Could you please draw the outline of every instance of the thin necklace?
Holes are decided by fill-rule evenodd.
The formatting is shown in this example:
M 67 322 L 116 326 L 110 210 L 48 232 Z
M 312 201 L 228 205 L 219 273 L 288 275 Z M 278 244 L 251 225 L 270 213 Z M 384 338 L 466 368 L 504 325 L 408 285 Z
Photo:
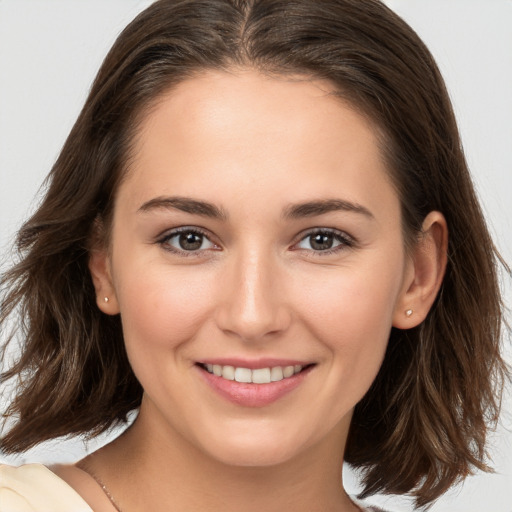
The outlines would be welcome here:
M 78 467 L 84 471 L 92 477 L 100 487 L 104 493 L 106 495 L 117 512 L 123 512 L 119 506 L 116 502 L 113 496 L 107 487 L 94 473 L 89 470 L 85 464 L 81 464 Z M 362 508 L 356 503 L 352 501 L 353 504 L 362 512 L 364 512 Z
M 122 511 L 107 487 L 92 471 L 90 471 L 88 467 L 84 464 L 80 464 L 78 467 L 84 471 L 92 477 L 100 487 L 104 493 L 106 495 L 117 512 L 122 512 Z

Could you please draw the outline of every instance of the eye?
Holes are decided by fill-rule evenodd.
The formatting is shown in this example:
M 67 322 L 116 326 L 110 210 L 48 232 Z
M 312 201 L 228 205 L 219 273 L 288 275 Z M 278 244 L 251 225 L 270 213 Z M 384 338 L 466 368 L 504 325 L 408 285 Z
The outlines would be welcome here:
M 351 237 L 340 231 L 328 229 L 317 229 L 303 237 L 295 247 L 299 249 L 328 253 L 342 249 L 346 247 L 352 247 L 354 243 Z
M 175 230 L 167 234 L 158 241 L 165 249 L 179 253 L 192 253 L 212 249 L 218 249 L 218 246 L 211 241 L 205 234 L 195 229 L 187 228 L 180 228 L 179 230 Z

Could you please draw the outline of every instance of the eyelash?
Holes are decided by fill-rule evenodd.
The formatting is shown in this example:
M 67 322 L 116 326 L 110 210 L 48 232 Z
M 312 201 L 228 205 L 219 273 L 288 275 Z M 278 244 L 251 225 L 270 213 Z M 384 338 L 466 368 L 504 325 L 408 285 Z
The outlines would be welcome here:
M 339 242 L 339 245 L 335 246 L 335 247 L 323 250 L 317 250 L 297 248 L 293 250 L 304 250 L 309 252 L 316 257 L 323 257 L 340 252 L 341 251 L 355 247 L 356 243 L 356 240 L 345 232 L 331 228 L 313 228 L 299 235 L 299 240 L 294 244 L 294 248 L 303 241 L 316 235 L 331 235 L 335 241 Z
M 208 241 L 215 246 L 218 245 L 211 241 L 208 233 L 196 227 L 189 227 L 186 226 L 174 229 L 170 232 L 168 232 L 157 240 L 157 243 L 161 245 L 166 251 L 186 257 L 197 257 L 202 255 L 207 249 L 188 251 L 178 249 L 169 245 L 168 246 L 170 240 L 182 234 L 191 234 L 199 236 Z
M 297 241 L 292 245 L 292 250 L 302 251 L 306 251 L 317 257 L 327 256 L 355 246 L 356 242 L 353 237 L 344 232 L 331 228 L 314 228 L 300 234 Z M 169 245 L 170 240 L 182 234 L 191 234 L 199 236 L 207 240 L 216 247 L 216 244 L 210 240 L 208 233 L 196 227 L 190 227 L 184 226 L 173 230 L 160 237 L 156 242 L 162 246 L 166 250 L 175 254 L 186 257 L 197 257 L 202 255 L 207 249 L 203 249 L 187 251 L 178 249 Z M 297 247 L 298 244 L 316 235 L 332 235 L 335 241 L 339 242 L 339 245 L 329 249 L 321 250 L 306 249 Z

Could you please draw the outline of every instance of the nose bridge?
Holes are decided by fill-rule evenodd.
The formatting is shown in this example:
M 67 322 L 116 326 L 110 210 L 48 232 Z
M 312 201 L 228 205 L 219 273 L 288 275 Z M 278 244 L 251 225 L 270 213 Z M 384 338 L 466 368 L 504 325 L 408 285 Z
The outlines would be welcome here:
M 220 284 L 224 289 L 223 296 L 217 316 L 221 329 L 231 332 L 248 341 L 260 339 L 267 335 L 285 330 L 289 323 L 289 311 L 287 310 L 283 287 L 280 286 L 280 276 L 279 263 L 276 258 L 268 248 L 252 247 L 239 248 L 226 270 L 226 282 Z

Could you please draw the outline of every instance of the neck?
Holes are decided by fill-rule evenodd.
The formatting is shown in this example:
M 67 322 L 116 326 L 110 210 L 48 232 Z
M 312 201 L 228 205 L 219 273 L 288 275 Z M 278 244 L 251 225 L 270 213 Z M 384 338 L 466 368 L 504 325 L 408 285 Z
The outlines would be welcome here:
M 291 460 L 278 464 L 262 467 L 235 466 L 226 464 L 209 456 L 174 431 L 170 432 L 146 418 L 142 410 L 134 425 L 118 439 L 89 458 L 88 463 L 106 485 L 123 512 L 172 510 L 177 512 L 193 510 L 199 512 L 215 510 L 252 512 L 293 510 L 298 512 L 315 510 L 345 512 L 358 510 L 345 493 L 342 484 L 342 457 L 346 436 L 346 428 L 341 428 L 323 441 L 308 448 Z

